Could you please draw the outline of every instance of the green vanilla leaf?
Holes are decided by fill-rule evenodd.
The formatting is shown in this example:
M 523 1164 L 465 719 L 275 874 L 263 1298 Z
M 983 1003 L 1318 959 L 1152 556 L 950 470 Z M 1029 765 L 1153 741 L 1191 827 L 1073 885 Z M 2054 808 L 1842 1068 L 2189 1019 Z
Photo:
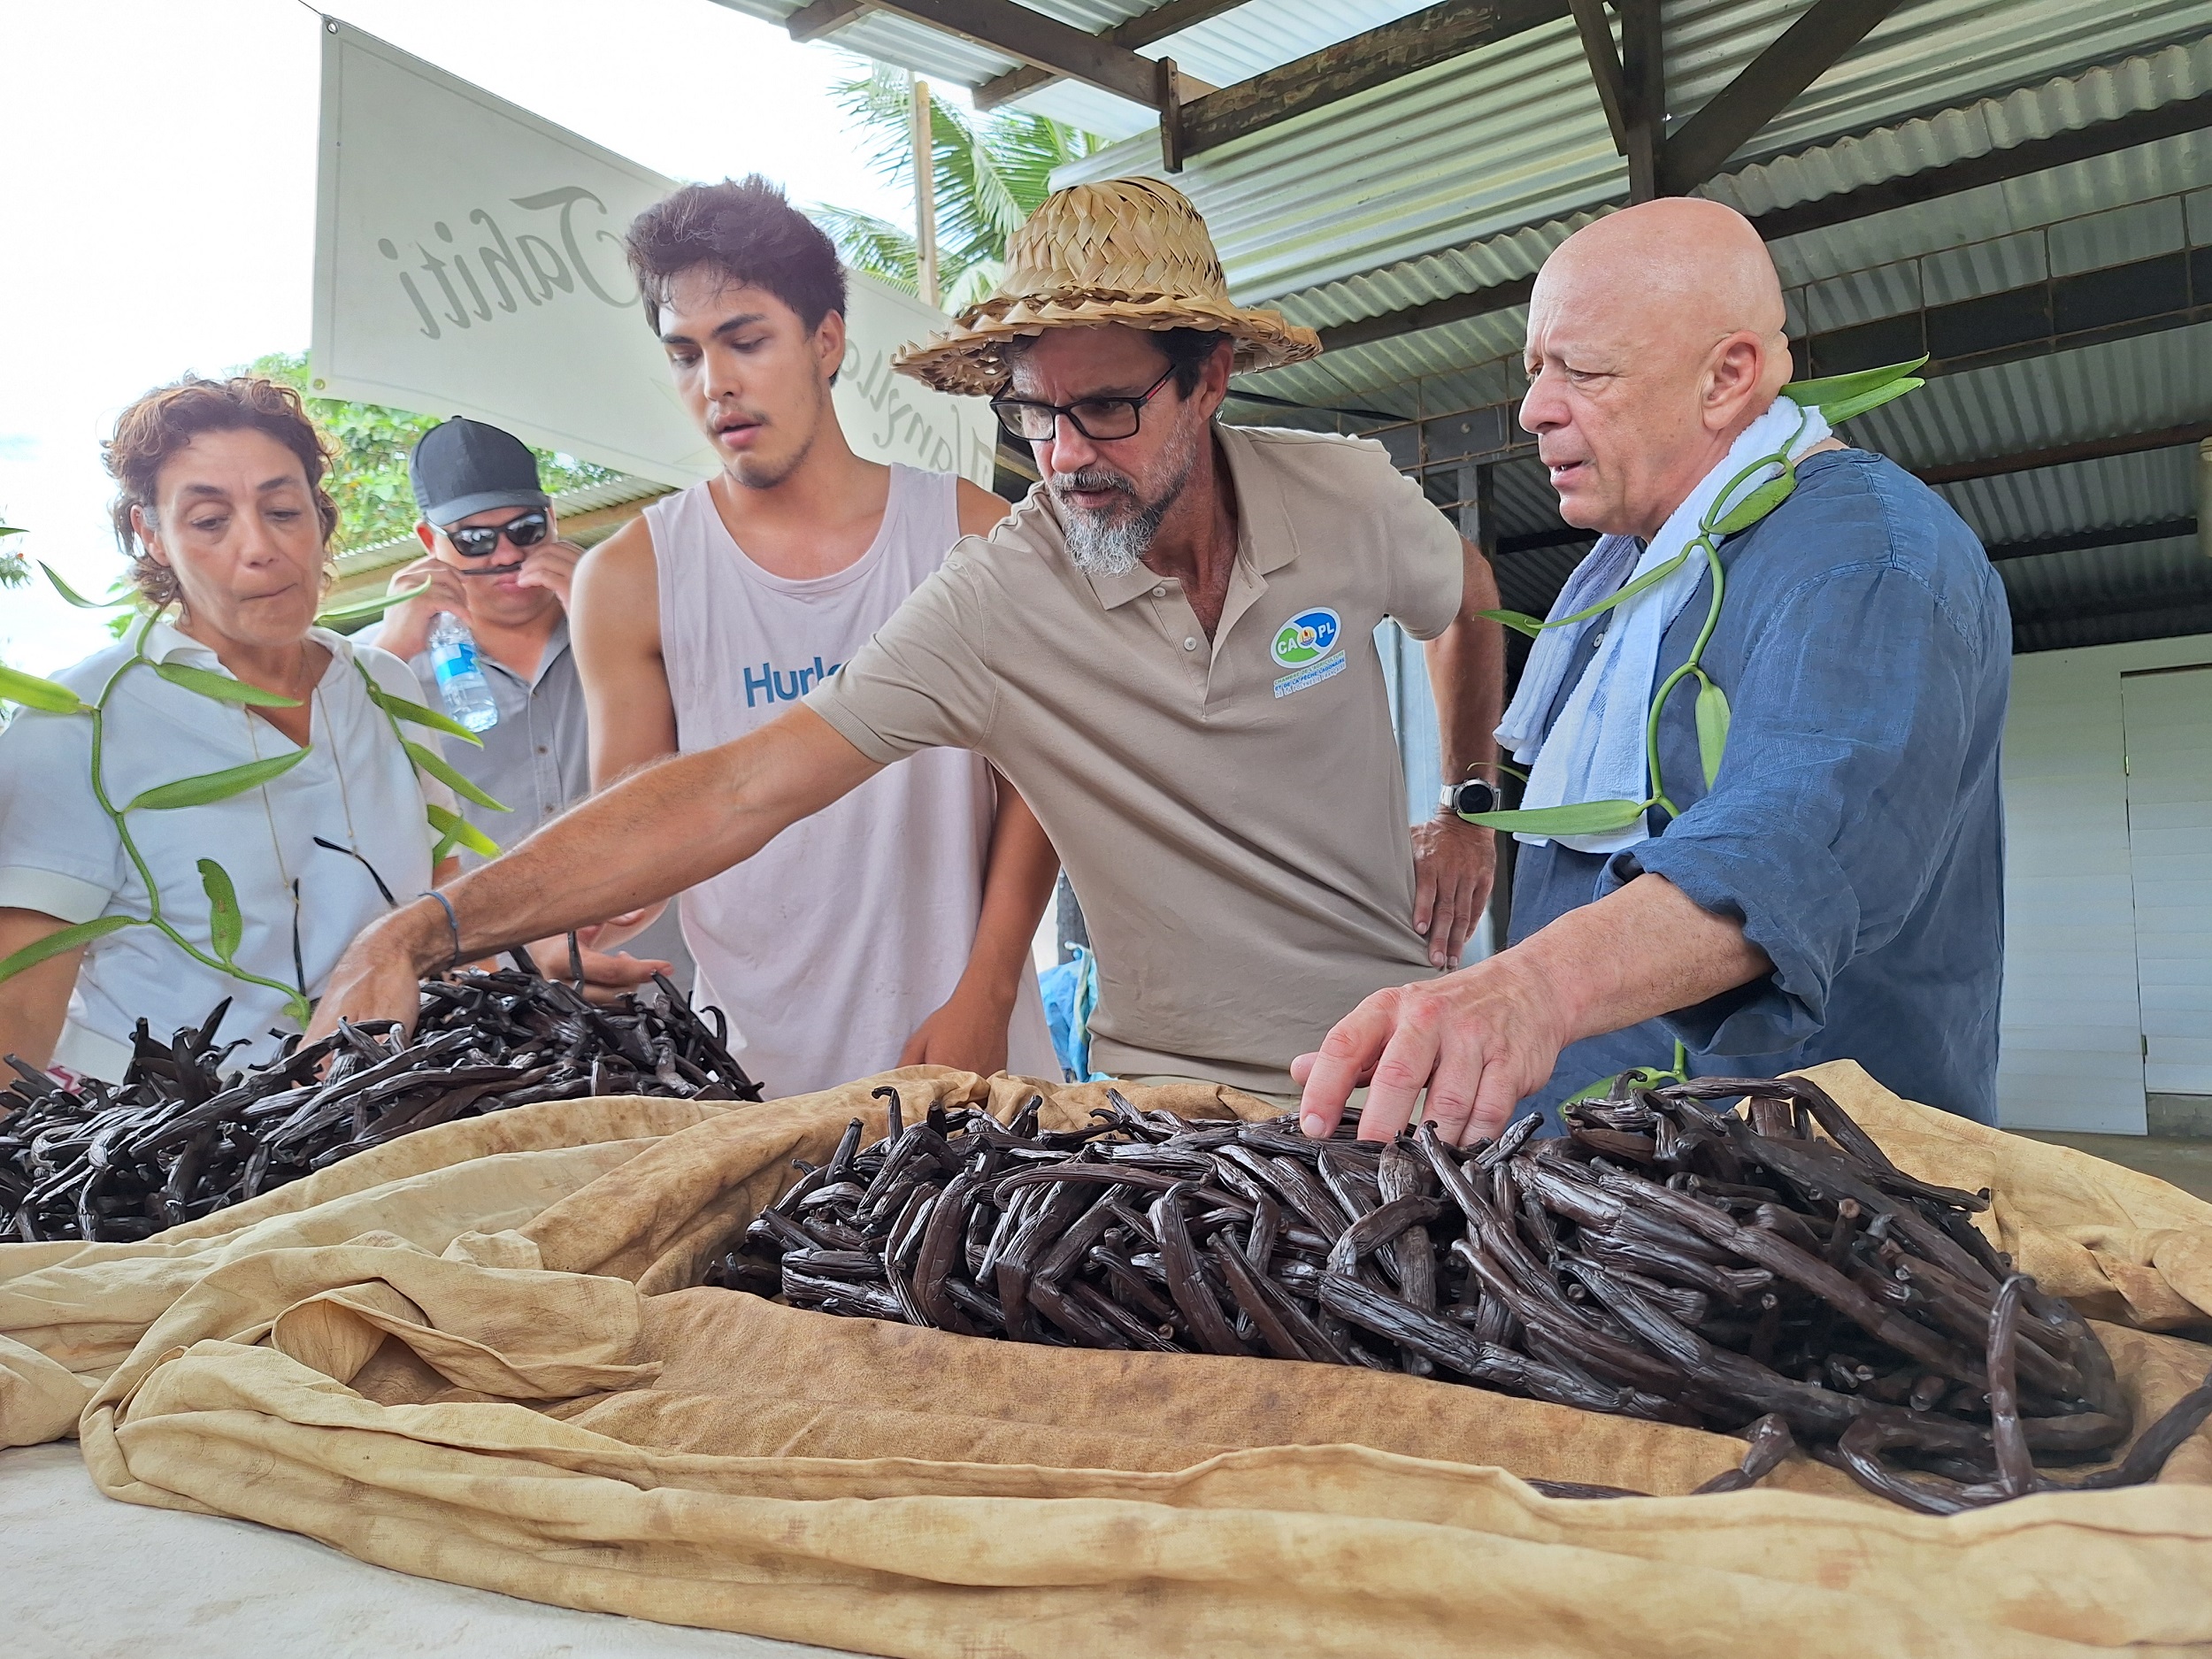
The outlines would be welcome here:
M 211 941 L 214 956 L 227 966 L 231 965 L 242 940 L 242 917 L 233 881 L 222 866 L 211 858 L 199 858 L 197 866 L 211 908 Z
M 124 601 L 118 599 L 97 601 L 88 600 L 79 594 L 49 565 L 42 562 L 40 567 L 50 585 L 65 602 L 75 608 L 96 611 L 113 609 Z
M 380 616 L 388 610 L 426 590 L 426 585 L 367 599 L 356 601 L 319 612 L 315 618 L 317 625 L 325 626 Z
M 1553 621 L 1542 621 L 1514 611 L 1483 611 L 1479 615 L 1532 637 L 1548 630 L 1571 626 L 1588 619 L 1618 605 L 1671 576 L 1687 558 L 1692 549 L 1686 548 L 1683 552 L 1628 583 L 1609 596 L 1583 610 Z
M 1824 416 L 1833 426 L 1887 403 L 1924 385 L 1924 380 L 1914 376 L 1869 390 L 1855 397 L 1822 409 Z
M 0 665 L 0 700 L 11 701 L 43 712 L 71 714 L 84 711 L 87 707 L 72 689 L 57 682 Z
M 1478 612 L 1480 617 L 1498 623 L 1532 638 L 1536 636 L 1543 631 L 1545 625 L 1539 619 L 1520 612 L 1503 610 L 1487 610 Z
M 1506 810 L 1460 815 L 1466 822 L 1495 829 L 1546 836 L 1599 833 L 1623 828 L 1635 822 L 1650 803 L 1624 800 L 1603 800 L 1546 808 Z
M 145 925 L 142 918 L 107 915 L 90 921 L 64 927 L 0 960 L 0 982 L 36 964 L 127 926 Z
M 1575 1093 L 1561 1103 L 1566 1105 L 1604 1097 L 1611 1094 L 1616 1087 L 1624 1082 L 1632 1087 L 1651 1087 L 1668 1075 L 1647 1067 L 1629 1067 L 1622 1072 L 1601 1078 Z
M 431 826 L 441 832 L 441 840 L 433 857 L 434 865 L 454 845 L 463 846 L 486 858 L 497 856 L 501 849 L 489 836 L 458 815 L 434 803 L 426 803 L 426 810 Z
M 1715 525 L 1714 534 L 1724 536 L 1734 534 L 1755 524 L 1786 501 L 1797 487 L 1794 470 L 1786 470 L 1778 476 L 1756 488 Z
M 231 677 L 187 664 L 163 662 L 152 664 L 155 673 L 163 680 L 200 695 L 224 702 L 257 706 L 289 708 L 300 706 L 297 700 L 245 683 Z
M 310 751 L 303 747 L 287 754 L 257 760 L 219 772 L 179 780 L 145 791 L 129 802 L 125 810 L 165 810 L 203 805 L 226 799 L 269 782 L 304 759 Z
M 1731 720 L 1729 703 L 1722 688 L 1703 675 L 1701 669 L 1698 674 L 1702 683 L 1695 702 L 1695 721 L 1705 784 L 1709 791 L 1720 768 Z
M 1839 376 L 1793 381 L 1783 388 L 1782 393 L 1801 407 L 1817 407 L 1832 422 L 1838 418 L 1830 410 L 1870 390 L 1887 386 L 1912 374 L 1930 360 L 1925 353 L 1916 359 L 1883 365 Z
M 378 706 L 397 719 L 428 727 L 481 748 L 481 736 L 448 716 L 388 692 L 372 680 L 369 683 L 369 695 Z
M 418 768 L 447 785 L 458 795 L 492 810 L 504 811 L 511 810 L 466 778 L 441 757 L 419 743 L 403 739 L 403 746 Z
M 0 536 L 16 535 L 27 534 L 26 528 L 19 526 L 13 526 L 0 525 Z

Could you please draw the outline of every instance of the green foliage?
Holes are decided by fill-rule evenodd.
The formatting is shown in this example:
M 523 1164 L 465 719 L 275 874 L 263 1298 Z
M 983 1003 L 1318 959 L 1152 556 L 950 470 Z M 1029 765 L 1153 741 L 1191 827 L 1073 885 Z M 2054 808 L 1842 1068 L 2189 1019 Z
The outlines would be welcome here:
M 181 689 L 219 703 L 293 707 L 297 702 L 188 664 L 155 664 L 144 651 L 155 616 L 125 611 L 120 619 L 137 627 L 135 647 L 93 703 L 86 703 L 67 687 L 0 665 L 0 700 L 54 713 L 83 715 L 91 722 L 90 784 L 95 798 L 113 826 L 122 849 L 147 888 L 150 914 L 144 917 L 109 916 L 63 929 L 0 961 L 0 982 L 55 956 L 127 926 L 151 926 L 192 959 L 238 980 L 283 993 L 289 1016 L 303 1027 L 312 1016 L 303 984 L 296 987 L 251 973 L 234 962 L 243 934 L 243 919 L 234 882 L 224 867 L 205 857 L 196 863 L 210 908 L 210 935 L 205 949 L 187 937 L 164 914 L 163 895 L 131 833 L 127 815 L 134 810 L 175 810 L 217 802 L 265 785 L 305 759 L 309 748 L 154 787 L 118 809 L 107 792 L 103 760 L 107 709 L 118 687 L 134 669 L 146 668 Z M 441 715 L 383 691 L 357 660 L 355 667 L 395 735 L 419 768 L 491 810 L 507 810 L 423 746 L 405 740 L 399 719 L 479 740 Z M 438 832 L 434 866 L 457 843 L 492 856 L 499 850 L 488 838 L 441 806 L 425 803 L 431 826 Z M 125 596 L 101 603 L 83 600 L 49 570 L 48 578 L 70 603 L 96 610 L 126 605 Z
M 0 961 L 0 982 L 35 965 L 127 926 L 144 924 L 130 917 L 109 916 L 61 928 Z
M 23 706 L 50 713 L 69 714 L 79 712 L 84 706 L 75 693 L 62 684 L 0 664 L 0 700 L 16 703 Z
M 1719 771 L 1731 722 L 1731 709 L 1724 692 L 1700 669 L 1695 673 L 1701 685 L 1695 702 L 1694 713 L 1704 782 L 1709 790 L 1713 785 Z
M 482 738 L 449 716 L 387 692 L 371 678 L 366 683 L 367 693 L 373 703 L 395 719 L 428 727 L 480 748 Z
M 259 687 L 225 675 L 182 664 L 161 663 L 153 664 L 155 673 L 163 680 L 199 695 L 220 701 L 254 706 L 290 708 L 299 706 L 298 700 Z
M 309 751 L 304 746 L 287 754 L 265 757 L 220 771 L 178 780 L 144 791 L 132 799 L 124 810 L 170 810 L 213 803 L 270 782 L 305 758 Z
M 403 740 L 403 746 L 418 770 L 446 784 L 457 795 L 490 810 L 508 810 L 506 807 L 427 747 L 409 740 Z
M 262 375 L 293 387 L 303 395 L 308 410 L 338 451 L 327 485 L 341 514 L 333 549 L 340 553 L 394 540 L 411 533 L 419 518 L 407 470 L 407 456 L 417 440 L 443 418 L 315 395 L 304 354 L 277 352 L 258 357 L 240 372 Z M 618 472 L 552 451 L 536 450 L 541 485 L 550 495 L 612 480 Z
M 14 588 L 23 586 L 28 580 L 28 569 L 19 553 L 0 552 L 0 588 Z M 23 528 L 11 526 L 0 520 L 0 538 L 18 536 L 26 534 Z
M 227 966 L 234 964 L 234 956 L 242 941 L 242 915 L 232 879 L 224 867 L 212 859 L 202 858 L 196 864 L 210 905 L 211 946 L 215 955 Z
M 431 803 L 426 809 L 431 824 L 440 831 L 441 838 L 433 853 L 434 866 L 455 846 L 464 847 L 487 859 L 498 856 L 500 849 L 495 841 L 458 815 Z
M 954 311 L 986 296 L 1001 274 L 1008 238 L 1049 193 L 1051 173 L 1061 165 L 1095 151 L 1105 141 L 1040 115 L 1015 110 L 973 117 L 945 103 L 932 103 L 932 153 L 941 302 Z M 836 84 L 833 94 L 852 120 L 874 172 L 893 184 L 912 186 L 911 96 L 905 73 L 876 64 L 868 73 Z M 824 204 L 811 213 L 835 241 L 849 265 L 910 293 L 916 291 L 918 257 L 913 230 L 864 213 Z
M 381 615 L 385 611 L 420 593 L 426 583 L 357 599 L 321 611 L 315 618 L 319 626 L 349 633 L 349 624 L 357 624 Z

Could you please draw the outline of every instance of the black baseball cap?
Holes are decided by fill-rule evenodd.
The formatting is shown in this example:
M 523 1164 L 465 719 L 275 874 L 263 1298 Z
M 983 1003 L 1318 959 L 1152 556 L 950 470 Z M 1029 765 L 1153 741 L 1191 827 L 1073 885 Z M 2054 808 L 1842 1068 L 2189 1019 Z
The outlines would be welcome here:
M 498 507 L 549 507 L 551 499 L 540 486 L 536 461 L 528 448 L 509 433 L 487 424 L 458 417 L 442 422 L 419 438 L 410 456 L 411 483 L 423 520 L 442 529 L 473 514 Z

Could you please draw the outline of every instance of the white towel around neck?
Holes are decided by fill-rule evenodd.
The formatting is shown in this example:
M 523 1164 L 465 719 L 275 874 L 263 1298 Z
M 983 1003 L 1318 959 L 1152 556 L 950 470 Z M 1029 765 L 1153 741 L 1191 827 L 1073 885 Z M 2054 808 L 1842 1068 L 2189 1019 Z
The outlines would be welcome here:
M 1651 794 L 1646 749 L 1646 726 L 1663 636 L 1708 572 L 1702 556 L 1687 560 L 1669 577 L 1620 605 L 1572 627 L 1552 629 L 1536 637 L 1514 699 L 1495 733 L 1501 742 L 1531 772 L 1521 805 L 1528 809 L 1609 799 L 1643 800 Z M 1831 434 L 1817 408 L 1803 408 L 1782 396 L 1734 442 L 1727 456 L 1701 480 L 1647 545 L 1626 535 L 1604 535 L 1573 572 L 1551 609 L 1548 620 L 1574 615 L 1673 558 L 1689 544 L 1730 480 L 1760 457 L 1787 446 L 1793 461 Z M 1621 830 L 1555 838 L 1575 850 L 1609 855 L 1650 838 L 1641 816 Z M 1593 626 L 1605 632 L 1548 736 L 1542 722 L 1567 677 L 1574 671 Z M 1724 512 L 1780 470 L 1770 465 L 1747 477 L 1719 503 Z M 1517 832 L 1516 841 L 1540 847 L 1552 837 Z

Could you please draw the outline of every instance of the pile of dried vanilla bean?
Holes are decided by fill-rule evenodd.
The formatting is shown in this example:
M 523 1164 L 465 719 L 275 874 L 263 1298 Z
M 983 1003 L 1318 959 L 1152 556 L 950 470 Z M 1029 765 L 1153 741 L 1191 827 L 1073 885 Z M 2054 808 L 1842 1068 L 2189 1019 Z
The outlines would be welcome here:
M 1426 1127 L 1386 1143 L 1303 1137 L 1293 1118 L 1248 1125 L 1136 1110 L 1119 1094 L 1082 1130 L 1041 1132 L 1037 1101 L 1007 1125 L 971 1110 L 905 1125 L 891 1089 L 888 1135 L 865 1148 L 856 1120 L 826 1165 L 810 1167 L 718 1264 L 709 1281 L 826 1311 L 1062 1346 L 1266 1356 L 1367 1367 L 1482 1385 L 1571 1406 L 1747 1435 L 1750 1452 L 1705 1490 L 1734 1490 L 1770 1471 L 1796 1440 L 1886 1498 L 1940 1514 L 2039 1491 L 2141 1483 L 2212 1411 L 2212 1379 L 2151 1427 L 2120 1463 L 2066 1484 L 2035 1465 L 2108 1460 L 2132 1425 L 2107 1352 L 2076 1311 L 2012 1271 L 1969 1221 L 1988 1199 L 1907 1177 L 1833 1101 L 1804 1079 L 1709 1079 L 1570 1105 L 1564 1137 L 1532 1140 L 1536 1118 L 1463 1152 Z M 1616 1495 L 1611 1489 L 1552 1486 L 1561 1495 Z M 1747 1116 L 1705 1105 L 1748 1096 Z
M 270 1064 L 223 1075 L 224 1060 L 240 1045 L 213 1042 L 229 1003 L 164 1045 L 139 1021 L 134 1060 L 119 1086 L 87 1079 L 72 1089 L 8 1056 L 16 1080 L 0 1096 L 0 1240 L 131 1241 L 205 1216 L 403 1134 L 456 1118 L 534 1102 L 594 1095 L 652 1095 L 716 1100 L 759 1100 L 761 1092 L 730 1056 L 719 1009 L 711 1029 L 664 978 L 657 1002 L 626 996 L 609 1007 L 594 1006 L 568 984 L 543 978 L 519 951 L 513 969 L 465 972 L 422 984 L 423 1003 L 411 1042 L 389 1021 L 344 1022 L 334 1034 L 305 1045 L 294 1037 Z

